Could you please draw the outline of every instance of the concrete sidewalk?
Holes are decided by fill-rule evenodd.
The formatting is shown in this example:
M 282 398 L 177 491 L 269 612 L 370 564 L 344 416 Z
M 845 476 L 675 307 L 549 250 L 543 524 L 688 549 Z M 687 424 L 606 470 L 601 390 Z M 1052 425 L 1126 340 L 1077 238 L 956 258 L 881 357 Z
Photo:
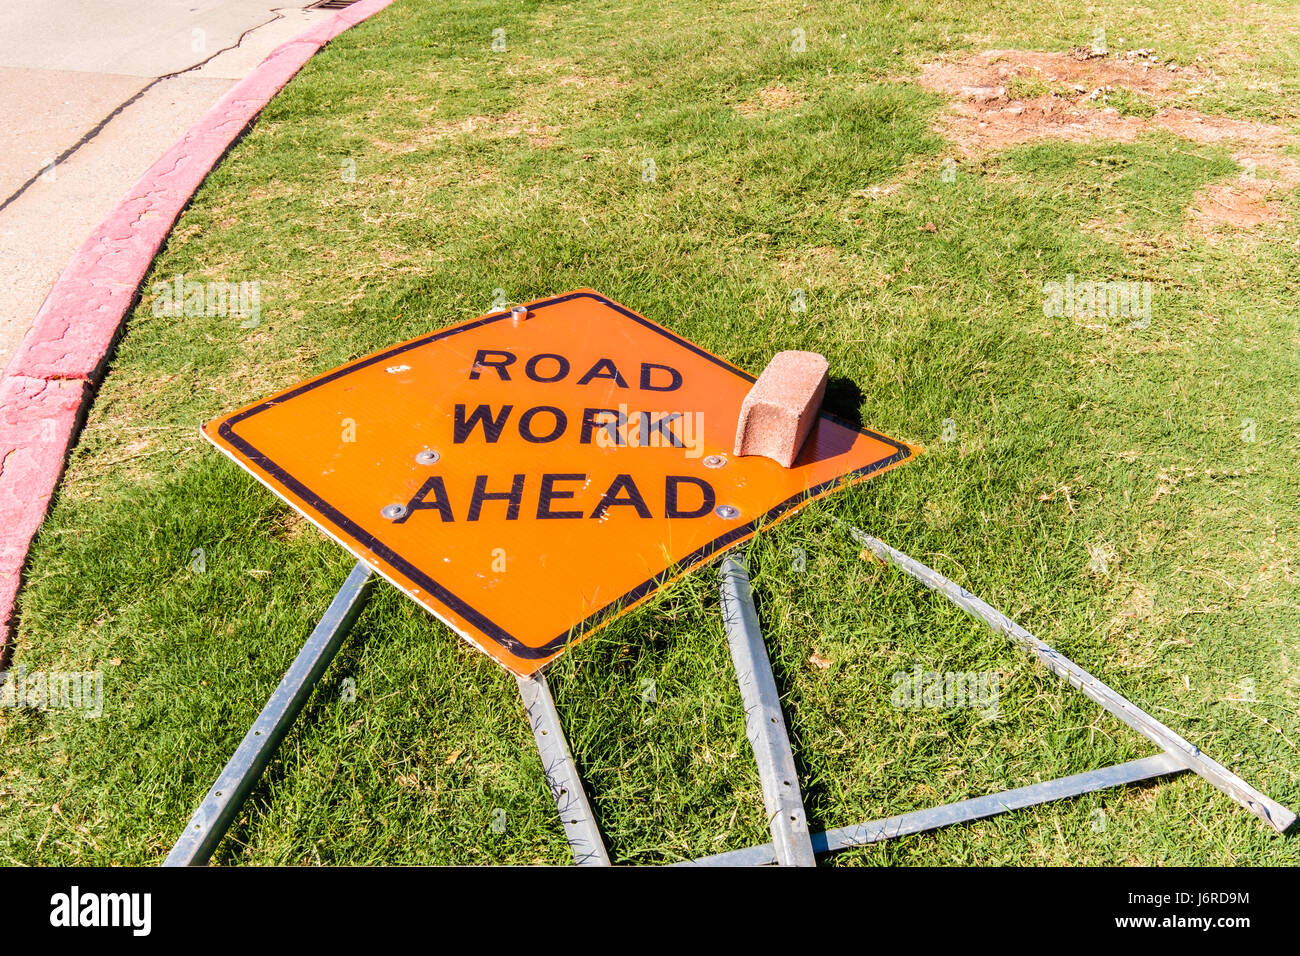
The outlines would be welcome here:
M 84 234 L 68 233 L 64 241 L 75 250 L 35 312 L 35 321 L 12 355 L 0 380 L 0 661 L 7 651 L 19 588 L 30 545 L 41 525 L 136 292 L 182 211 L 202 182 L 258 114 L 326 43 L 387 8 L 394 0 L 359 0 L 312 22 L 262 57 L 261 50 L 246 45 L 255 30 L 252 26 L 190 69 L 137 78 L 138 90 L 64 149 L 51 177 L 29 176 L 12 194 L 5 211 L 24 212 L 23 231 L 14 233 L 14 260 L 35 265 L 42 261 L 33 250 L 50 234 L 63 237 L 70 215 L 108 201 L 108 213 Z M 104 155 L 119 166 L 89 163 L 97 147 L 111 145 L 113 125 L 163 84 L 181 75 L 228 87 L 168 146 L 144 153 L 139 142 L 127 137 Z M 258 60 L 256 66 L 235 65 L 244 78 L 193 75 L 217 67 L 218 57 L 226 54 Z M 193 45 L 207 46 L 207 28 L 189 27 Z M 120 174 L 128 184 L 116 202 L 103 197 L 115 195 L 120 184 L 103 185 Z M 157 135 L 157 123 L 133 126 L 137 136 Z M 174 51 L 129 49 L 127 59 Z M 134 8 L 177 8 L 176 2 L 134 4 Z M 43 186 L 57 187 L 62 182 L 81 189 L 38 191 Z M 44 197 L 45 205 L 30 212 L 25 204 Z M 64 49 L 59 41 L 46 51 L 53 56 Z M 133 2 L 118 0 L 118 16 Z M 75 170 L 75 176 L 60 175 L 59 168 Z M 18 322 L 26 326 L 30 316 L 19 313 Z M 140 166 L 144 174 L 131 181 Z M 11 43 L 10 54 L 22 53 Z M 174 23 L 166 35 L 176 36 Z
M 306 9 L 314 0 L 6 0 L 0 10 L 0 138 L 7 146 L 0 160 L 0 369 L 7 365 L 57 277 L 77 249 L 140 177 L 205 111 L 277 46 L 337 11 Z

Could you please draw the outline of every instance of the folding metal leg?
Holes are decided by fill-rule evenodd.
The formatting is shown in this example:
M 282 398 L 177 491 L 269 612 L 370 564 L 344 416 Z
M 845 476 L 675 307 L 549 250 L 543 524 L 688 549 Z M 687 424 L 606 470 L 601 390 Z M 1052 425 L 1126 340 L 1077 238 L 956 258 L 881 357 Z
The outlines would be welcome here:
M 539 674 L 533 678 L 516 678 L 529 718 L 547 779 L 577 866 L 610 865 L 610 861 L 562 729 L 554 701 L 544 676 Z
M 894 565 L 925 586 L 943 595 L 963 610 L 1026 649 L 1056 675 L 1065 679 L 1090 699 L 1171 755 L 1184 767 L 1196 773 L 1268 824 L 1277 833 L 1285 832 L 1297 819 L 1294 813 L 1256 790 L 1241 778 L 1211 759 L 1179 735 L 994 608 L 939 573 L 856 528 L 845 525 L 852 538 L 882 560 Z
M 863 532 L 838 521 L 858 543 L 883 560 L 889 562 L 1033 653 L 1041 662 L 1116 717 L 1165 750 L 1163 754 L 990 795 L 815 834 L 809 841 L 817 854 L 913 834 L 1115 786 L 1130 784 L 1188 770 L 1196 772 L 1281 833 L 1294 823 L 1296 816 L 1199 751 L 1196 747 L 980 599 L 928 567 Z M 734 866 L 767 865 L 784 861 L 781 839 L 773 828 L 774 843 L 718 854 L 676 865 Z M 724 564 L 724 581 L 737 570 Z M 748 578 L 743 579 L 744 595 L 748 598 Z M 752 650 L 755 644 L 751 638 L 746 645 Z M 733 625 L 728 615 L 729 638 Z M 743 667 L 737 659 L 738 674 Z
M 810 840 L 816 853 L 825 853 L 870 844 L 962 823 L 1106 788 L 1136 783 L 1166 775 L 1180 773 L 1185 769 L 1170 754 L 1160 754 L 1138 760 L 990 795 L 815 834 Z M 675 864 L 677 866 L 759 866 L 777 863 L 777 855 L 771 843 Z
M 815 859 L 795 765 L 772 669 L 757 619 L 749 577 L 743 564 L 730 556 L 723 558 L 720 574 L 721 605 L 732 658 L 745 709 L 747 733 L 758 766 L 764 802 L 775 849 L 775 860 L 782 865 L 815 866 Z
M 164 866 L 205 865 L 309 697 L 316 683 L 334 657 L 365 604 L 373 586 L 374 576 L 366 564 L 358 562 L 336 595 L 274 692 L 167 857 Z
M 325 613 L 167 857 L 164 866 L 205 865 L 312 692 L 315 685 L 336 654 L 364 606 L 376 579 L 366 564 L 358 562 Z M 578 865 L 610 864 L 567 745 L 552 698 L 544 678 L 517 680 L 527 709 L 549 783 Z

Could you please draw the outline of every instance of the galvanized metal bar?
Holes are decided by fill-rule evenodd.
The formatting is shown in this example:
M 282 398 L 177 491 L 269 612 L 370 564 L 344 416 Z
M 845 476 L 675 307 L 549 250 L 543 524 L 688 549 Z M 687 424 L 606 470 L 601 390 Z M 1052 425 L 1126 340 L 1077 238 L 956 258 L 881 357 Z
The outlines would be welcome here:
M 774 677 L 753 602 L 750 582 L 745 566 L 730 555 L 722 560 L 720 572 L 721 606 L 731 654 L 746 714 L 747 734 L 758 766 L 762 791 L 777 863 L 792 866 L 815 866 L 815 859 L 795 765 Z
M 577 866 L 607 866 L 611 863 L 566 740 L 555 704 L 544 676 L 539 674 L 532 678 L 516 677 L 517 683 L 528 714 L 547 780 Z
M 358 562 L 334 598 L 265 706 L 212 787 L 164 862 L 164 866 L 205 865 L 308 699 L 314 686 L 334 657 L 365 604 L 376 578 L 364 563 Z
M 1173 756 L 1186 768 L 1196 773 L 1265 822 L 1278 833 L 1284 832 L 1296 821 L 1296 814 L 1253 788 L 1241 778 L 1213 760 L 1169 728 L 988 604 L 934 570 L 856 528 L 845 525 L 851 536 L 880 559 L 896 566 L 919 582 L 946 597 L 963 610 L 1028 650 L 1053 672 L 1124 723 Z
M 1186 769 L 1169 753 L 1162 754 L 985 796 L 815 834 L 811 839 L 815 852 L 824 853 L 880 842 L 892 838 L 924 832 L 959 823 L 963 823 L 1107 788 L 1132 784 L 1166 775 L 1181 773 Z M 765 844 L 673 865 L 734 866 L 770 865 L 777 861 L 773 844 Z
M 868 823 L 827 830 L 821 837 L 827 852 L 879 842 L 887 839 L 923 832 L 961 822 L 966 822 L 1103 789 L 1135 783 L 1161 776 L 1183 772 L 1185 768 L 1170 754 L 1163 753 L 1125 763 L 917 812 L 897 815 Z

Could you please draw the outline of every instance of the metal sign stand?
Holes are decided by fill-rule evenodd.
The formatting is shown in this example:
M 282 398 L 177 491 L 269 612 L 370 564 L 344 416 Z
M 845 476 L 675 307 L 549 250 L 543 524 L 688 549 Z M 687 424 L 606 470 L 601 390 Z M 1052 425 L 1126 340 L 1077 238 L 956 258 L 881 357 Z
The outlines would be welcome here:
M 1260 818 L 1280 835 L 1296 821 L 1295 814 L 1258 791 L 1131 702 L 980 599 L 928 567 L 858 529 L 837 521 L 857 543 L 938 593 L 1032 653 L 1042 663 L 1131 728 L 1162 748 L 1161 754 L 1055 780 L 811 835 L 812 851 L 826 853 L 984 818 L 1042 803 L 1192 770 Z M 802 817 L 802 808 L 786 822 L 767 803 L 773 843 L 723 853 L 677 865 L 735 866 L 789 863 L 781 848 L 790 835 L 782 831 Z M 726 557 L 722 572 L 723 607 L 744 697 L 744 671 L 736 654 L 736 637 L 728 607 L 729 590 L 742 605 L 742 627 L 752 647 L 757 631 L 744 566 Z M 771 788 L 786 782 L 761 756 L 757 756 L 766 799 Z M 746 696 L 747 721 L 756 755 L 761 753 L 752 730 L 756 714 Z M 760 720 L 779 724 L 779 709 L 763 711 Z M 760 635 L 756 639 L 768 675 L 770 671 Z
M 375 576 L 365 563 L 358 562 L 336 595 L 267 703 L 189 822 L 163 864 L 167 866 L 205 865 L 309 697 L 314 686 L 333 659 L 364 606 L 373 588 Z
M 168 867 L 206 865 L 243 804 L 346 637 L 371 594 L 376 577 L 368 566 L 358 561 L 269 700 L 185 828 L 163 865 Z M 527 711 L 549 785 L 577 865 L 611 865 L 560 723 L 556 705 L 543 675 L 535 678 L 516 678 Z
M 534 678 L 516 678 L 530 721 L 545 772 L 576 866 L 610 866 L 610 861 L 562 728 L 556 706 L 544 676 L 539 674 Z
M 1282 834 L 1294 823 L 1297 815 L 1256 790 L 1160 722 L 983 601 L 930 568 L 865 533 L 836 520 L 856 542 L 1028 650 L 1050 670 L 1163 750 L 1162 754 L 1003 792 L 810 835 L 789 739 L 770 662 L 759 627 L 748 574 L 742 562 L 726 555 L 720 568 L 720 596 L 728 642 L 746 714 L 747 735 L 755 755 L 773 842 L 678 864 L 715 866 L 768 865 L 812 866 L 820 854 L 966 822 L 1103 789 L 1137 783 L 1188 770 L 1195 772 Z M 168 856 L 164 866 L 205 865 L 358 616 L 374 584 L 374 575 L 366 565 L 358 562 Z M 568 745 L 546 679 L 540 676 L 516 679 L 564 830 L 577 865 L 611 865 Z
M 779 865 L 814 866 L 815 859 L 793 755 L 771 666 L 757 618 L 749 576 L 743 563 L 727 555 L 722 561 L 720 572 L 720 600 L 731 655 L 745 710 L 747 734 L 758 766 L 763 797 L 773 841 L 768 847 Z

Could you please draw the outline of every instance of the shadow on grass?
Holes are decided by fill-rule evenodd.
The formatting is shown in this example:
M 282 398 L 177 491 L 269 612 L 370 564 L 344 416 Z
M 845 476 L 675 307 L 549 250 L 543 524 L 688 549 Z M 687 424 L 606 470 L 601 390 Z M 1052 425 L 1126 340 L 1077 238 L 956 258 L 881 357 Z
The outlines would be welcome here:
M 823 402 L 823 410 L 858 428 L 863 427 L 861 408 L 866 395 L 854 380 L 840 375 L 829 378 Z

